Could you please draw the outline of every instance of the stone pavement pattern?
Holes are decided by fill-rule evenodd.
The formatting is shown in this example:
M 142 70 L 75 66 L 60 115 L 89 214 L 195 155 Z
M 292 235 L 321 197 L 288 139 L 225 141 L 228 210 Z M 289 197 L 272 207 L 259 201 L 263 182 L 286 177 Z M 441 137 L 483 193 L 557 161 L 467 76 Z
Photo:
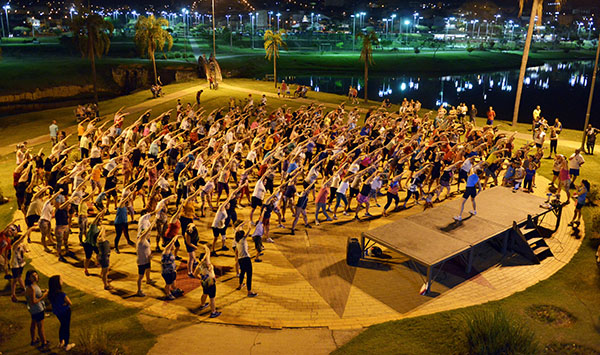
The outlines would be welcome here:
M 274 244 L 265 243 L 266 249 L 262 263 L 254 263 L 253 289 L 260 294 L 255 298 L 247 298 L 244 291 L 235 291 L 238 284 L 233 269 L 219 277 L 217 285 L 217 306 L 223 313 L 219 318 L 209 319 L 207 310 L 199 311 L 202 290 L 197 280 L 188 279 L 184 271 L 179 272 L 178 280 L 187 294 L 172 302 L 161 301 L 163 281 L 160 275 L 160 254 L 153 253 L 152 278 L 159 282 L 154 286 L 144 284 L 145 298 L 135 297 L 137 271 L 135 250 L 121 241 L 121 254 L 111 253 L 111 276 L 115 290 L 108 292 L 103 289 L 97 268 L 91 269 L 92 276 L 84 277 L 82 264 L 83 252 L 77 245 L 75 258 L 68 258 L 69 263 L 60 263 L 55 255 L 45 253 L 39 242 L 39 233 L 33 233 L 30 255 L 32 266 L 47 275 L 61 274 L 65 282 L 86 292 L 132 307 L 142 308 L 145 314 L 176 320 L 195 321 L 280 328 L 285 327 L 327 327 L 331 329 L 355 329 L 390 320 L 433 313 L 482 303 L 503 298 L 522 290 L 550 276 L 568 263 L 581 244 L 581 239 L 574 238 L 568 224 L 574 208 L 573 203 L 563 210 L 561 227 L 548 242 L 554 255 L 536 266 L 518 259 L 508 268 L 499 263 L 501 256 L 491 248 L 478 248 L 474 269 L 481 272 L 467 275 L 458 267 L 445 268 L 440 281 L 433 284 L 434 297 L 419 296 L 418 291 L 423 282 L 423 275 L 414 271 L 402 256 L 387 252 L 393 256 L 386 265 L 374 264 L 375 268 L 351 268 L 345 265 L 345 241 L 348 236 L 358 236 L 360 232 L 421 211 L 420 207 L 413 207 L 387 218 L 378 218 L 358 222 L 342 216 L 334 223 L 323 223 L 310 229 L 298 228 L 295 236 L 289 235 L 289 229 L 278 229 L 275 215 L 271 221 Z M 213 241 L 210 226 L 212 212 L 209 217 L 195 221 L 201 232 L 200 241 L 205 242 Z M 233 251 L 227 251 L 212 259 L 215 265 L 233 267 Z M 112 240 L 114 233 L 109 223 L 115 216 L 111 209 L 111 215 L 106 219 L 108 239 Z M 308 208 L 309 222 L 314 223 L 314 209 Z M 238 211 L 241 219 L 247 219 L 247 208 Z M 184 268 L 187 255 L 183 249 L 180 253 L 184 260 L 179 268 Z M 538 186 L 546 186 L 547 180 L 538 176 Z M 135 238 L 136 223 L 130 226 L 130 235 Z M 71 243 L 75 245 L 77 228 L 73 228 Z M 381 208 L 373 207 L 372 215 L 380 215 Z M 541 188 L 535 194 L 545 195 Z M 231 236 L 227 243 L 231 247 Z

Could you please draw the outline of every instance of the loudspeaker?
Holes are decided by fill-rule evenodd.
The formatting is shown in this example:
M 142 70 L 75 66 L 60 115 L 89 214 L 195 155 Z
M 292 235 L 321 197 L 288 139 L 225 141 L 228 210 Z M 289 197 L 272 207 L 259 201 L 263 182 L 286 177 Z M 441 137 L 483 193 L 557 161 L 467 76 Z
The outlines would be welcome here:
M 347 249 L 347 264 L 351 266 L 357 266 L 359 261 L 361 257 L 362 252 L 360 244 L 357 238 L 348 238 Z

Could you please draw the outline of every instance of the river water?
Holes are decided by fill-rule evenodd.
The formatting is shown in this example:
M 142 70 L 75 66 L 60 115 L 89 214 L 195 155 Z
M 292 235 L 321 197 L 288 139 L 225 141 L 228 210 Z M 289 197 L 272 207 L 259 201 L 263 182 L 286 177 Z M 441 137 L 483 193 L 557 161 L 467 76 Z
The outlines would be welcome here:
M 369 99 L 380 101 L 388 97 L 393 104 L 401 102 L 403 98 L 419 100 L 425 108 L 433 108 L 442 105 L 457 105 L 462 101 L 468 105 L 475 104 L 479 112 L 478 116 L 484 116 L 489 106 L 493 106 L 499 120 L 512 120 L 519 70 L 491 72 L 467 73 L 446 76 L 404 75 L 389 77 L 369 77 L 368 94 Z M 579 61 L 575 62 L 549 62 L 541 66 L 528 68 L 525 78 L 518 122 L 531 122 L 532 112 L 537 105 L 541 106 L 543 116 L 552 123 L 557 116 L 566 128 L 581 129 L 584 122 L 593 69 L 593 61 Z M 358 86 L 360 98 L 364 96 L 363 76 L 347 77 L 320 75 L 322 76 L 288 76 L 286 81 L 311 86 L 312 90 L 347 95 L 349 85 Z M 600 86 L 597 82 L 590 121 L 596 127 L 600 127 Z

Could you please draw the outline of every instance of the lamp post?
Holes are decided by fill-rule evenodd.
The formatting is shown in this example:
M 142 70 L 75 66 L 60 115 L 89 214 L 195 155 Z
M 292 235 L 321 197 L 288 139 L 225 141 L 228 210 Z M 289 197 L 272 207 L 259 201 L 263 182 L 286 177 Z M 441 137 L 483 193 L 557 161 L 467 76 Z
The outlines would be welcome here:
M 280 28 L 280 21 L 281 13 L 278 12 L 276 15 L 277 19 L 277 29 L 279 32 Z
M 585 132 L 587 128 L 589 121 L 591 110 L 593 97 L 594 93 L 595 85 L 598 69 L 598 65 L 600 54 L 600 35 L 599 38 L 596 53 L 594 69 L 592 77 L 591 85 L 587 108 L 586 113 L 585 121 L 583 129 L 583 134 L 581 148 L 583 150 L 585 142 L 586 136 Z
M 360 14 L 361 18 L 360 16 L 361 30 L 364 26 L 364 16 L 366 16 L 366 13 L 365 12 L 361 12 Z
M 212 23 L 213 51 L 213 56 L 216 60 L 216 36 L 215 17 L 215 0 L 212 0 Z
M 406 30 L 406 32 L 408 35 L 410 22 L 409 20 L 405 20 L 404 23 L 407 27 Z M 408 44 L 408 36 L 406 36 L 406 44 Z
M 391 17 L 390 31 L 391 33 L 395 32 L 393 30 L 393 26 L 394 18 L 396 18 L 396 14 L 393 14 L 389 17 Z
M 388 20 L 389 19 L 385 18 L 382 20 L 384 23 L 384 33 L 387 37 L 388 29 Z
M 242 21 L 243 15 L 241 14 L 237 15 L 239 16 L 238 31 L 241 31 L 242 25 Z
M 419 13 L 415 12 L 413 15 L 413 24 L 412 29 L 413 27 L 413 33 L 417 32 L 416 31 L 416 26 L 419 15 Z
M 251 40 L 251 48 L 254 49 L 254 14 L 252 13 L 250 13 L 251 27 L 251 34 L 250 32 Z
M 313 27 L 313 19 L 314 13 L 311 13 L 311 30 Z
M 70 14 L 70 18 L 72 22 L 73 20 L 73 12 L 75 12 L 75 10 L 72 6 L 69 10 Z
M 8 10 L 12 8 L 11 7 L 9 4 L 7 4 L 3 6 L 3 8 L 5 11 L 6 18 L 7 24 L 6 23 L 7 31 L 8 36 L 10 36 L 10 26 L 8 14 Z
M 6 37 L 5 29 L 4 27 L 3 18 L 0 13 L 0 26 L 2 29 L 2 37 Z
M 355 34 L 356 20 L 357 14 L 354 14 L 350 16 L 353 18 L 353 24 L 352 41 L 352 49 L 354 52 L 355 48 Z
M 273 11 L 269 11 L 268 14 L 268 28 L 271 28 L 271 21 L 273 13 Z

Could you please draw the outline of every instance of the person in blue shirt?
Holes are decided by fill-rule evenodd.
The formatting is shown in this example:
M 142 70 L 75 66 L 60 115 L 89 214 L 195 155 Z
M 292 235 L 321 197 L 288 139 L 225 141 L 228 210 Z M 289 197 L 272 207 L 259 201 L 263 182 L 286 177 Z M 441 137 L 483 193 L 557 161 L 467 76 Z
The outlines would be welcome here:
M 481 179 L 482 171 L 476 167 L 475 171 L 470 174 L 467 179 L 466 187 L 465 191 L 463 195 L 463 199 L 459 215 L 453 218 L 458 222 L 462 221 L 462 215 L 466 201 L 470 198 L 471 200 L 473 209 L 468 212 L 472 215 L 476 215 L 476 205 L 475 198 L 477 194 L 481 192 L 482 188 L 481 183 Z
M 62 291 L 62 283 L 59 275 L 53 275 L 48 282 L 49 283 L 48 298 L 52 305 L 52 311 L 56 316 L 60 322 L 59 335 L 60 347 L 67 351 L 71 350 L 76 345 L 73 343 L 69 343 L 70 335 L 71 311 L 71 307 L 72 303 L 68 296 Z
M 581 214 L 581 209 L 585 204 L 588 192 L 590 191 L 590 183 L 586 180 L 582 180 L 577 192 L 577 203 L 573 217 L 573 218 L 568 225 L 573 227 L 573 225 L 578 226 L 580 222 Z

